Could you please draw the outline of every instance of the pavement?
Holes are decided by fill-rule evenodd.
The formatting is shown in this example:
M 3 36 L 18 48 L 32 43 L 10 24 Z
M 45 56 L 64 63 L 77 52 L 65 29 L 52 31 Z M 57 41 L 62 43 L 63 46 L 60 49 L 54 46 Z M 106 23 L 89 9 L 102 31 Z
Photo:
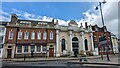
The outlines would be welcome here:
M 119 60 L 120 60 L 119 56 L 118 58 L 119 55 L 117 54 L 115 55 L 109 55 L 110 59 L 110 61 L 107 61 L 106 55 L 103 55 L 104 59 L 103 57 L 103 60 L 101 60 L 101 56 L 99 55 L 100 56 L 95 56 L 81 57 L 88 60 L 86 61 L 81 61 L 83 62 L 78 61 L 80 60 L 80 57 L 49 57 L 45 58 L 47 57 L 35 58 L 26 58 L 25 62 L 24 59 L 25 58 L 21 58 L 7 59 L 1 59 L 5 62 L 10 62 L 14 64 L 18 64 L 16 63 L 21 64 L 19 63 L 23 64 L 27 63 L 34 64 L 38 64 L 36 65 L 41 64 L 42 64 L 46 63 L 52 65 L 50 64 L 57 65 L 53 63 L 57 63 L 57 64 L 61 65 L 59 64 L 64 65 L 64 63 L 68 63 L 71 64 L 69 63 L 76 64 L 81 64 L 87 66 L 85 65 L 90 66 L 94 66 L 97 65 L 97 66 L 101 65 L 99 66 L 103 65 L 107 66 L 105 65 L 111 65 L 120 66 Z

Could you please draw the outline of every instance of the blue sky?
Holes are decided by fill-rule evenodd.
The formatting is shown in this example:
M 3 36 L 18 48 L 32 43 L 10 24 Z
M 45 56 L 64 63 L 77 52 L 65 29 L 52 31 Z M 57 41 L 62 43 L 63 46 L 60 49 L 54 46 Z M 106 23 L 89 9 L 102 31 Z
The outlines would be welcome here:
M 36 20 L 47 21 L 51 21 L 53 18 L 58 20 L 59 25 L 69 25 L 67 24 L 71 21 L 69 20 L 75 20 L 78 24 L 79 27 L 82 22 L 84 27 L 84 22 L 88 22 L 88 24 L 96 25 L 94 24 L 96 24 L 101 27 L 102 26 L 101 17 L 99 10 L 97 10 L 97 11 L 93 8 L 98 5 L 98 2 L 91 2 L 87 1 L 89 2 L 2 2 L 2 10 L 0 12 L 0 21 L 10 21 L 11 12 L 12 13 L 17 14 L 19 19 Z M 118 5 L 117 7 L 118 3 L 116 2 L 110 2 L 110 0 L 106 0 L 107 2 L 106 4 L 102 4 L 102 7 L 104 19 L 105 24 L 107 27 L 108 31 L 112 32 L 113 33 L 118 36 Z M 114 28 L 110 28 L 113 27 L 114 24 Z
M 16 12 L 12 12 L 13 10 L 11 9 L 14 9 L 25 12 L 29 12 L 28 13 L 37 15 L 50 17 L 60 19 L 67 21 L 68 20 L 78 20 L 82 18 L 83 18 L 84 15 L 82 14 L 87 11 L 93 7 L 94 2 L 90 3 L 91 2 L 3 2 L 2 5 L 2 10 L 5 12 L 14 13 Z

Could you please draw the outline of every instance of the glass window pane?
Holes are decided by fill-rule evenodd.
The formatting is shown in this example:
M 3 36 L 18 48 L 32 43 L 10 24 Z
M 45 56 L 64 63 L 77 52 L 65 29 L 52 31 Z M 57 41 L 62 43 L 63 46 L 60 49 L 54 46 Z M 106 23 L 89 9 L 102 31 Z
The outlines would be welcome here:
M 47 35 L 45 31 L 44 34 L 43 39 L 46 39 L 46 35 Z
M 31 46 L 31 52 L 35 52 L 35 46 Z
M 24 52 L 28 52 L 28 46 L 24 46 Z
M 22 52 L 22 46 L 18 46 L 17 52 L 20 53 Z
M 47 51 L 47 47 L 45 46 L 43 46 L 43 51 Z
M 13 32 L 11 30 L 9 33 L 9 39 L 13 39 Z
M 41 33 L 39 31 L 37 35 L 38 39 L 41 39 Z
M 25 32 L 25 36 L 24 39 L 28 39 L 29 33 L 27 32 Z
M 22 39 L 22 32 L 18 32 L 18 39 Z
M 35 39 L 35 32 L 32 32 L 31 39 Z
M 50 32 L 50 40 L 54 39 L 53 38 L 53 32 Z
M 41 51 L 41 47 L 39 46 L 37 46 L 37 52 L 40 52 Z

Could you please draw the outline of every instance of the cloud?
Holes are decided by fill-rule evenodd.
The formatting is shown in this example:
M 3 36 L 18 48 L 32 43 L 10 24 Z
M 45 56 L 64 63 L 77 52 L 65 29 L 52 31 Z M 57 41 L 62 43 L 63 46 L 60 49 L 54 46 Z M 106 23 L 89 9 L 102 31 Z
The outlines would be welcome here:
M 103 7 L 102 6 L 103 12 L 103 13 L 105 24 L 107 27 L 108 31 L 109 31 L 115 34 L 116 35 L 118 35 L 118 25 L 117 27 L 118 23 L 118 17 L 117 19 L 118 15 L 117 17 L 118 13 L 118 3 L 116 2 L 107 2 L 106 4 L 102 5 Z M 17 9 L 12 8 L 12 12 L 8 13 L 10 12 L 2 12 L 4 11 L 0 12 L 2 15 L 3 16 L 0 16 L 1 17 L 3 18 L 0 20 L 6 20 L 4 21 L 9 20 L 10 20 L 10 14 L 13 13 L 17 14 L 18 15 L 20 19 L 34 20 L 47 21 L 52 21 L 53 17 L 45 16 L 36 15 L 28 12 L 22 11 L 21 11 Z M 88 26 L 90 24 L 94 25 L 95 24 L 99 25 L 97 26 L 102 26 L 100 12 L 99 10 L 95 11 L 92 7 L 92 11 L 91 9 L 83 13 L 84 17 L 83 19 L 75 20 L 78 24 L 79 27 L 81 22 L 82 23 L 84 24 L 84 22 L 88 22 Z M 66 21 L 59 19 L 57 19 L 60 26 L 61 25 L 65 25 L 67 26 L 70 21 L 71 20 Z M 95 6 L 97 6 L 97 4 L 92 5 Z M 114 28 L 113 26 L 114 24 Z M 9 17 L 6 17 L 7 16 Z
M 0 21 L 10 21 L 10 14 L 4 11 L 0 11 Z
M 103 7 L 103 13 L 104 19 L 104 23 L 107 27 L 108 31 L 109 31 L 113 33 L 118 36 L 118 2 L 107 2 Z M 99 14 L 96 18 L 93 23 L 97 23 L 98 25 L 102 26 L 101 18 L 100 13 L 99 11 Z

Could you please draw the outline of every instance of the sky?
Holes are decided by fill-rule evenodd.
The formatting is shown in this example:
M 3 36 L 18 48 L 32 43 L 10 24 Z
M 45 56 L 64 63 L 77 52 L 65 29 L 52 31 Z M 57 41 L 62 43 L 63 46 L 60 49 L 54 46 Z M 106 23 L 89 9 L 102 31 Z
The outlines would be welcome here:
M 10 17 L 12 13 L 17 14 L 19 19 L 33 20 L 50 21 L 53 19 L 57 19 L 60 26 L 61 25 L 65 25 L 65 26 L 71 21 L 69 20 L 74 20 L 78 23 L 79 27 L 82 22 L 84 27 L 84 22 L 88 22 L 88 24 L 92 24 L 93 25 L 97 24 L 98 26 L 102 26 L 101 18 L 100 16 L 100 12 L 99 10 L 95 10 L 95 6 L 99 5 L 98 4 L 98 2 L 94 2 L 90 1 L 86 2 L 82 1 L 84 2 L 36 2 L 32 1 L 34 2 L 3 2 L 1 3 L 0 16 L 0 21 L 10 21 Z M 107 27 L 108 31 L 109 31 L 113 33 L 118 36 L 118 2 L 110 2 L 110 0 L 106 0 L 107 2 L 106 4 L 102 4 L 103 15 L 104 17 L 105 24 Z

